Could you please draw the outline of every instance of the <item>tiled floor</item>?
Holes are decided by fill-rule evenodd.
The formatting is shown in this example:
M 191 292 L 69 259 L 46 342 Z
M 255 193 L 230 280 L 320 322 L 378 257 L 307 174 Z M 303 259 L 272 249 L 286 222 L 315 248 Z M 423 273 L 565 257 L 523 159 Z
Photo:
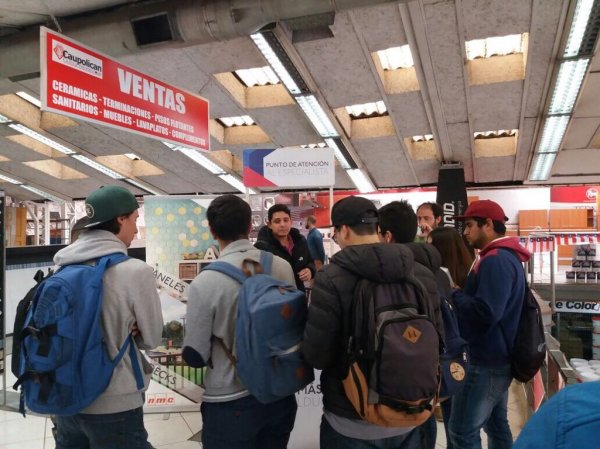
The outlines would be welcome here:
M 0 449 L 55 449 L 55 444 L 52 435 L 52 424 L 50 419 L 29 414 L 24 418 L 15 410 L 18 400 L 17 395 L 10 388 L 15 380 L 10 371 L 10 357 L 7 357 L 8 366 L 6 380 L 8 398 L 7 403 L 10 407 L 0 408 Z M 194 441 L 190 441 L 201 429 L 202 424 L 200 412 L 185 412 L 187 413 L 145 414 L 145 425 L 149 435 L 149 440 L 156 449 L 198 449 L 202 447 L 201 443 Z M 520 384 L 513 383 L 509 392 L 509 421 L 515 438 L 524 424 L 527 409 L 523 389 Z M 438 421 L 438 428 L 436 449 L 445 449 L 446 441 L 443 424 Z M 487 448 L 486 434 L 482 432 L 483 447 Z M 290 449 L 310 449 L 309 444 L 301 448 L 290 445 Z M 0 374 L 0 395 L 2 395 L 2 378 Z
M 0 449 L 54 449 L 55 445 L 51 430 L 52 425 L 49 419 L 31 415 L 24 418 L 15 411 L 0 410 Z M 200 412 L 192 413 L 146 414 L 145 420 L 150 442 L 158 449 L 198 449 L 202 447 L 201 443 L 189 440 L 201 429 L 201 421 Z M 515 438 L 523 424 L 523 413 L 517 385 L 513 385 L 510 392 L 509 407 L 509 419 Z M 443 449 L 447 446 L 442 423 L 438 423 L 438 435 L 436 449 Z M 487 447 L 486 436 L 482 432 L 483 448 Z

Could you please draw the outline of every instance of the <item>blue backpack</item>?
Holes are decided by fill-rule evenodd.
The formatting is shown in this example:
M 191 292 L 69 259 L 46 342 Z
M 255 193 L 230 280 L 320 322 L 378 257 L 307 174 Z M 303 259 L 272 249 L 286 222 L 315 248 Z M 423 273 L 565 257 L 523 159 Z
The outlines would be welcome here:
M 441 377 L 440 398 L 445 398 L 453 395 L 464 385 L 469 365 L 468 343 L 460 336 L 458 320 L 455 309 L 450 299 L 441 294 L 440 296 L 442 321 L 444 325 L 445 339 L 444 351 L 440 355 L 440 365 Z
M 25 403 L 31 411 L 42 414 L 65 415 L 74 415 L 92 403 L 108 386 L 114 369 L 128 349 L 132 361 L 138 390 L 143 389 L 144 383 L 131 333 L 127 338 L 115 359 L 111 360 L 106 348 L 100 323 L 103 291 L 103 276 L 107 268 L 128 259 L 125 254 L 116 253 L 98 258 L 96 265 L 82 264 L 66 265 L 39 284 L 29 307 L 22 329 L 14 329 L 14 335 L 21 340 L 21 350 L 19 356 L 19 377 L 13 388 L 21 387 L 20 412 L 25 414 Z
M 293 394 L 303 388 L 315 379 L 312 368 L 305 363 L 301 354 L 301 346 L 307 315 L 307 302 L 305 293 L 270 276 L 273 254 L 261 251 L 260 264 L 248 259 L 243 262 L 255 264 L 255 274 L 240 269 L 226 262 L 220 261 L 213 262 L 203 269 L 217 271 L 230 277 L 242 284 L 240 288 L 235 333 L 235 355 L 229 350 L 221 339 L 216 339 L 222 346 L 235 367 L 238 376 L 248 391 L 262 403 L 270 403 Z

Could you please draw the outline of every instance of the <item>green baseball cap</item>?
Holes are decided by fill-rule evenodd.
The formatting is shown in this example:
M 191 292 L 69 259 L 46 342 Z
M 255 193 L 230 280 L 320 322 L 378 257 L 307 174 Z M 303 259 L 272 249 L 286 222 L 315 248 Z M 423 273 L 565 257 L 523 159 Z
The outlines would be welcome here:
M 85 201 L 85 205 L 86 217 L 90 220 L 83 228 L 89 228 L 111 220 L 120 216 L 127 215 L 140 208 L 133 194 L 123 187 L 111 185 L 101 187 L 90 194 Z

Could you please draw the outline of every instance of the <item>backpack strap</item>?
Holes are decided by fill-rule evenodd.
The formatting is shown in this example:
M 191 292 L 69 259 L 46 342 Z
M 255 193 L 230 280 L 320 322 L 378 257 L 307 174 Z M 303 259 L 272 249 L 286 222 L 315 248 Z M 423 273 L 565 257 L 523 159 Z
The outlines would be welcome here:
M 140 365 L 137 356 L 136 346 L 133 340 L 132 334 L 130 333 L 123 344 L 113 362 L 113 365 L 116 367 L 123 357 L 128 348 L 136 382 L 137 389 L 141 391 L 144 387 L 144 381 Z M 96 270 L 93 285 L 99 285 L 102 281 L 104 273 L 108 268 L 126 260 L 130 257 L 123 253 L 113 253 L 99 258 L 96 265 Z M 98 301 L 98 306 L 99 308 L 98 313 L 100 312 L 102 301 Z
M 263 271 L 263 273 L 269 275 L 271 274 L 273 258 L 273 254 L 269 252 L 261 250 L 260 259 L 260 263 L 262 267 Z
M 242 270 L 227 262 L 221 261 L 216 261 L 209 264 L 201 270 L 204 271 L 216 271 L 226 275 L 232 278 L 242 284 L 247 278 L 246 274 Z

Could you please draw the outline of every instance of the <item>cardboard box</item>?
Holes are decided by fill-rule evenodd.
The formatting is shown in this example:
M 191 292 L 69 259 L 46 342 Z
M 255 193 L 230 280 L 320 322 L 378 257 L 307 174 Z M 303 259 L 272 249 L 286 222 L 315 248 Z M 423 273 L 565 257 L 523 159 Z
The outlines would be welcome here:
M 586 281 L 586 272 L 584 271 L 577 271 L 576 274 L 576 281 L 579 283 L 585 283 Z
M 584 271 L 591 271 L 592 267 L 592 262 L 590 261 L 582 261 L 581 264 L 581 270 Z
M 592 271 L 588 271 L 586 274 L 586 282 L 589 283 L 596 283 L 597 281 L 597 272 Z
M 575 283 L 576 281 L 576 276 L 575 271 L 566 271 L 566 282 L 569 283 Z
M 581 268 L 581 265 L 583 261 L 577 260 L 572 260 L 572 265 L 571 263 L 572 268 Z

